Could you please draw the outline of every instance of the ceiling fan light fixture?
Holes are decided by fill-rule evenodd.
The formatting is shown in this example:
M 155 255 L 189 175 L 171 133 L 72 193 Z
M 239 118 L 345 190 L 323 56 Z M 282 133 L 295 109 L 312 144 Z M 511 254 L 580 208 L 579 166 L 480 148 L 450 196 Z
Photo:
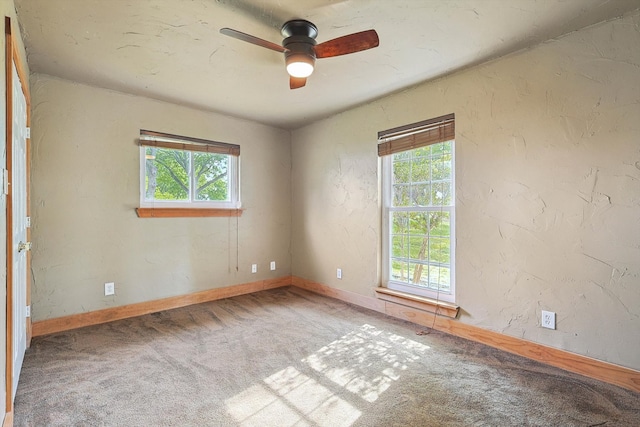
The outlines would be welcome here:
M 309 76 L 313 73 L 314 69 L 314 62 L 313 58 L 305 55 L 299 54 L 301 55 L 291 55 L 286 58 L 286 68 L 289 75 L 293 77 L 300 78 L 305 78 Z
M 373 48 L 379 46 L 379 39 L 377 33 L 373 29 L 350 34 L 326 41 L 318 45 L 315 40 L 318 34 L 317 27 L 311 22 L 301 19 L 296 19 L 285 22 L 281 29 L 281 33 L 284 38 L 281 46 L 266 40 L 229 28 L 223 28 L 219 31 L 224 35 L 278 52 L 284 53 L 286 68 L 289 75 L 290 89 L 297 89 L 305 86 L 307 77 L 313 74 L 316 58 L 326 58 L 354 53 Z

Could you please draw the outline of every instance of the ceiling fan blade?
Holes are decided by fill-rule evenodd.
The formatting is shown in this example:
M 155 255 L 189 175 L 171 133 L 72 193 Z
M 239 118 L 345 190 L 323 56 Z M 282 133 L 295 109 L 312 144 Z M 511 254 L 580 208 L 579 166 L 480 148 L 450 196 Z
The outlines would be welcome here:
M 306 78 L 299 78 L 290 76 L 290 89 L 295 89 L 303 87 L 306 85 Z
M 287 49 L 279 45 L 259 38 L 230 28 L 220 28 L 220 33 L 246 42 L 279 52 L 286 52 Z
M 379 39 L 376 30 L 367 30 L 333 39 L 322 43 L 315 46 L 316 56 L 318 58 L 324 58 L 338 56 L 358 52 L 379 46 Z

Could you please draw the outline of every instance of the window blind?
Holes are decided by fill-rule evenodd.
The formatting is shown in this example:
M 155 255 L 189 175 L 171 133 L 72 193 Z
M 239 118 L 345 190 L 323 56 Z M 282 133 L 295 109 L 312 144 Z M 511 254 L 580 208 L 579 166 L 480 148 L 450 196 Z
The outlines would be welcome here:
M 378 156 L 384 156 L 430 145 L 451 140 L 455 138 L 455 118 L 453 113 L 447 115 L 379 132 L 378 135 Z
M 139 144 L 143 146 L 148 146 L 173 149 L 202 152 L 231 155 L 236 156 L 240 156 L 240 146 L 238 145 L 196 138 L 176 135 L 146 130 L 140 130 Z

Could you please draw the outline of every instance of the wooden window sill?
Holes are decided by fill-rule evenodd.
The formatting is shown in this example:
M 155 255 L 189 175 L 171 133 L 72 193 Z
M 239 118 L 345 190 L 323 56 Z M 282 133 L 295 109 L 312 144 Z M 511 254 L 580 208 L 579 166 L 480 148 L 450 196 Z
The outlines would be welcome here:
M 459 311 L 459 306 L 448 302 L 440 301 L 430 298 L 410 294 L 403 292 L 393 290 L 383 287 L 376 288 L 377 298 L 382 300 L 422 310 L 452 318 L 457 318 Z
M 242 215 L 242 209 L 203 208 L 136 208 L 137 215 L 141 218 L 167 218 L 190 217 L 238 217 Z

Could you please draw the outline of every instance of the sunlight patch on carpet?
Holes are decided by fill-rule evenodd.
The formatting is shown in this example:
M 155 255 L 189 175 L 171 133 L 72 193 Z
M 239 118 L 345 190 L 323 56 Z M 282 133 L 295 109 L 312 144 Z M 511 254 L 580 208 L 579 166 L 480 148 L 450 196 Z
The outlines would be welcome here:
M 362 412 L 328 388 L 293 367 L 289 366 L 225 401 L 227 412 L 243 427 L 272 425 L 285 426 L 297 426 L 314 425 L 332 427 L 349 427 L 361 416 Z M 419 360 L 430 347 L 401 336 L 366 325 L 321 348 L 301 361 L 334 383 L 369 403 L 373 402 L 396 381 L 401 378 L 401 373 L 407 369 L 409 364 Z
M 350 333 L 322 348 L 302 361 L 315 370 L 325 375 L 328 379 L 369 402 L 374 402 L 392 383 L 400 378 L 400 373 L 407 369 L 407 365 L 419 359 L 430 347 L 398 335 L 378 329 L 373 326 L 365 324 L 358 330 Z M 372 366 L 381 366 L 380 371 L 372 370 Z
M 351 426 L 360 416 L 361 412 L 326 388 L 293 367 L 288 367 L 265 379 L 265 385 L 259 384 L 253 386 L 226 401 L 227 412 L 243 427 L 272 425 L 285 426 L 298 426 L 311 425 L 345 427 Z

